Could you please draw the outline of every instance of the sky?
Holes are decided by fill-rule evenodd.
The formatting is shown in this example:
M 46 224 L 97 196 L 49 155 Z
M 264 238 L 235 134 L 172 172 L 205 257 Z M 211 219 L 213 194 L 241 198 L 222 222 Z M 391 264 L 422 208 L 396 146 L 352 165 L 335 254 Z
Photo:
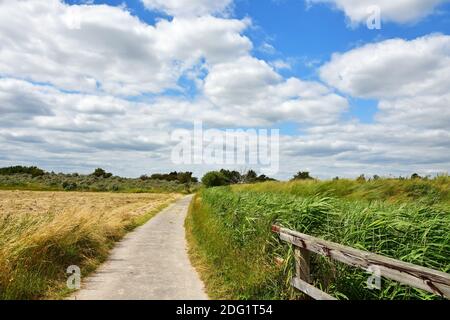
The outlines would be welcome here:
M 275 178 L 286 179 L 298 171 L 310 171 L 313 176 L 324 178 L 357 176 L 361 174 L 386 176 L 433 175 L 450 171 L 450 1 L 442 0 L 148 0 L 24 0 L 18 1 L 0 0 L 0 166 L 20 165 L 36 165 L 50 171 L 88 173 L 99 166 L 118 175 L 134 177 L 147 173 L 189 170 L 200 176 L 207 171 L 221 167 L 202 164 L 175 164 L 170 155 L 176 143 L 170 136 L 176 129 L 190 129 L 195 121 L 202 121 L 205 127 L 220 129 L 280 129 L 280 169 Z M 367 21 L 375 13 L 373 5 L 380 10 L 380 29 L 368 28 Z M 229 166 L 237 170 L 249 169 L 241 166 Z

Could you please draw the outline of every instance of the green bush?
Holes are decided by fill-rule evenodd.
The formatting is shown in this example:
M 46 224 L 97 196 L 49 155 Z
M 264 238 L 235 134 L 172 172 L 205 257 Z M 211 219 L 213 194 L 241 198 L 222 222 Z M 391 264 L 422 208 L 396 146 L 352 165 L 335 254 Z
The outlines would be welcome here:
M 33 177 L 43 176 L 45 173 L 45 171 L 34 166 L 32 167 L 17 166 L 13 166 L 13 167 L 0 168 L 0 175 L 4 175 L 25 174 L 29 174 Z
M 91 174 L 94 176 L 100 178 L 110 178 L 114 175 L 111 173 L 107 173 L 104 169 L 98 168 Z
M 313 180 L 313 178 L 311 177 L 309 172 L 298 172 L 293 178 L 293 180 Z
M 213 187 L 224 186 L 228 184 L 229 183 L 227 179 L 223 173 L 216 171 L 211 171 L 213 172 L 209 172 L 203 176 L 202 180 L 202 184 L 206 187 L 208 188 Z
M 77 186 L 78 187 L 76 183 L 70 182 L 64 181 L 66 182 L 63 182 L 62 186 L 65 191 L 72 191 L 77 190 Z

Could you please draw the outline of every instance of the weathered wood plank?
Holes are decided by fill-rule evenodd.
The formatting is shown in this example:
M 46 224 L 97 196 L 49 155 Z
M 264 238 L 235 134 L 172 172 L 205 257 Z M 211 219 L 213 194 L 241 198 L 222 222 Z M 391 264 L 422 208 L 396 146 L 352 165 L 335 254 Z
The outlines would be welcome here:
M 324 292 L 308 283 L 297 277 L 294 277 L 291 282 L 292 286 L 306 294 L 316 300 L 337 300 L 336 298 Z
M 375 267 L 379 268 L 381 275 L 392 280 L 442 296 L 450 299 L 450 274 L 404 262 L 372 253 L 360 250 L 334 243 L 290 230 L 274 226 L 273 231 L 279 233 L 281 239 L 290 243 L 296 246 L 310 251 L 336 260 L 346 264 L 366 270 L 370 267 Z
M 295 251 L 296 269 L 296 275 L 302 280 L 308 283 L 312 282 L 311 281 L 310 272 L 310 253 L 308 250 L 301 248 L 295 248 L 294 253 Z

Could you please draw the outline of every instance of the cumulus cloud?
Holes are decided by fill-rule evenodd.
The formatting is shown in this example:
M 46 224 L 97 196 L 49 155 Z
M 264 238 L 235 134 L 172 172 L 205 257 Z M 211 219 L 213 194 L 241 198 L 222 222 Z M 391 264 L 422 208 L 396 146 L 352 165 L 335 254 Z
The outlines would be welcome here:
M 428 137 L 427 144 L 434 144 L 433 139 L 439 142 L 442 148 L 442 137 L 448 137 L 450 125 L 449 103 L 450 87 L 450 36 L 444 35 L 430 35 L 409 41 L 400 39 L 395 39 L 367 45 L 342 54 L 335 54 L 330 62 L 320 69 L 320 74 L 323 80 L 345 93 L 355 97 L 375 99 L 379 101 L 378 110 L 375 119 L 379 125 L 396 128 L 401 124 L 406 127 L 405 132 L 417 129 L 418 138 Z M 383 137 L 383 142 L 389 141 L 389 137 Z M 407 144 L 415 142 L 403 140 Z M 405 135 L 399 131 L 400 136 Z
M 335 56 L 318 71 L 323 82 L 283 77 L 277 70 L 289 67 L 281 60 L 268 62 L 252 56 L 253 43 L 242 34 L 251 24 L 250 20 L 229 19 L 209 14 L 222 13 L 230 2 L 194 1 L 147 1 L 148 6 L 175 16 L 171 20 L 161 19 L 151 26 L 131 15 L 125 8 L 105 5 L 69 5 L 56 0 L 0 1 L 0 113 L 0 166 L 18 163 L 43 165 L 50 169 L 79 170 L 85 172 L 100 164 L 120 174 L 137 175 L 151 170 L 160 171 L 189 169 L 201 175 L 205 166 L 180 168 L 170 163 L 171 131 L 179 127 L 187 128 L 196 120 L 203 120 L 206 126 L 220 128 L 243 127 L 273 127 L 285 122 L 297 124 L 302 130 L 282 138 L 282 171 L 278 177 L 286 178 L 299 169 L 321 172 L 322 176 L 395 173 L 410 173 L 414 171 L 424 174 L 448 170 L 450 150 L 450 116 L 449 112 L 450 54 L 449 35 L 431 35 L 413 40 L 394 39 L 366 45 Z M 378 109 L 373 125 L 341 120 L 349 107 L 345 95 L 379 100 Z M 193 82 L 195 93 L 186 95 L 180 80 Z M 166 93 L 166 89 L 176 89 L 179 93 Z
M 334 93 L 323 85 L 316 82 L 303 81 L 297 78 L 283 79 L 267 62 L 248 56 L 231 62 L 218 64 L 211 68 L 204 82 L 204 95 L 216 106 L 223 109 L 224 113 L 238 114 L 244 118 L 261 119 L 262 123 L 268 124 L 283 121 L 290 121 L 300 123 L 329 123 L 337 120 L 341 114 L 347 110 L 348 105 L 346 99 Z
M 344 92 L 357 97 L 368 98 L 387 98 L 403 96 L 412 96 L 424 94 L 440 94 L 448 92 L 450 80 L 450 35 L 429 35 L 410 41 L 399 39 L 394 39 L 366 45 L 342 54 L 335 54 L 329 63 L 320 68 L 320 77 L 330 85 Z
M 356 48 L 347 52 L 333 55 L 331 60 L 319 69 L 319 73 L 324 82 L 353 97 L 374 99 L 378 101 L 378 109 L 373 124 L 364 124 L 357 121 L 344 122 L 307 128 L 303 136 L 291 138 L 286 144 L 286 155 L 304 161 L 312 170 L 334 172 L 355 176 L 359 173 L 385 174 L 394 173 L 408 175 L 415 171 L 425 174 L 432 174 L 448 171 L 450 160 L 450 117 L 449 109 L 450 96 L 450 37 L 443 35 L 430 35 L 409 41 L 400 39 L 388 40 Z M 319 159 L 326 156 L 336 167 L 331 167 Z
M 336 8 L 344 12 L 346 16 L 350 19 L 352 23 L 365 23 L 369 16 L 373 15 L 372 7 L 377 6 L 381 11 L 382 20 L 386 21 L 390 21 L 398 23 L 405 23 L 414 22 L 427 16 L 434 12 L 438 5 L 448 1 L 449 0 L 365 0 L 307 0 L 308 4 L 322 3 L 331 4 Z
M 442 95 L 427 95 L 414 97 L 410 97 L 391 100 L 382 100 L 379 105 L 380 111 L 376 117 L 378 121 L 388 124 L 403 123 L 415 128 L 430 129 L 442 129 L 447 130 L 450 126 L 450 92 Z
M 175 16 L 202 16 L 212 14 L 223 14 L 229 8 L 233 1 L 234 0 L 141 0 L 148 9 L 162 11 L 170 15 Z
M 248 52 L 252 46 L 250 40 L 240 34 L 250 24 L 248 20 L 219 19 L 211 16 L 187 18 L 176 18 L 171 21 L 161 20 L 153 26 L 144 23 L 122 8 L 104 5 L 68 5 L 56 0 L 43 1 L 31 0 L 27 1 L 0 1 L 0 35 L 2 42 L 0 49 L 0 74 L 49 83 L 63 89 L 87 92 L 103 91 L 117 95 L 138 95 L 144 93 L 158 93 L 170 88 L 176 88 L 178 79 L 188 70 L 203 60 L 213 63 L 238 57 Z

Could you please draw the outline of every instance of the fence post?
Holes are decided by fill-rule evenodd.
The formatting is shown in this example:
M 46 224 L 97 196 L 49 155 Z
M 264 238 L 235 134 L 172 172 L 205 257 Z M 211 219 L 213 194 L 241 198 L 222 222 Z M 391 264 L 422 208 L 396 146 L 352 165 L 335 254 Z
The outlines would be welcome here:
M 302 248 L 298 248 L 296 247 L 294 251 L 296 264 L 296 276 L 302 280 L 308 283 L 311 283 L 310 266 L 310 252 L 307 250 Z

